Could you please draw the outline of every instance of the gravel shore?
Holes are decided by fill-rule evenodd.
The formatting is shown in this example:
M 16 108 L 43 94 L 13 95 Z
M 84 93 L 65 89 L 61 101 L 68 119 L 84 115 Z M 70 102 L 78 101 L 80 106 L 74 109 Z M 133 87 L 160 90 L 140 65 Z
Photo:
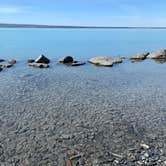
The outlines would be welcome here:
M 112 68 L 96 67 L 87 63 L 85 66 L 73 67 L 51 64 L 49 69 L 36 69 L 28 67 L 22 62 L 10 69 L 1 72 L 0 85 L 0 165 L 5 166 L 122 166 L 157 165 L 162 166 L 166 165 L 166 73 L 166 64 L 156 64 L 151 61 L 145 60 L 144 62 L 136 63 L 125 62 Z

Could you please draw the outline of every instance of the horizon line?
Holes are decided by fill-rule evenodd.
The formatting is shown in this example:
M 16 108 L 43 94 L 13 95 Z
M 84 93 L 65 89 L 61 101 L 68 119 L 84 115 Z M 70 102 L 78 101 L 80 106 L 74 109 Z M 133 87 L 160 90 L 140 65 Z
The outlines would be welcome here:
M 110 29 L 166 29 L 166 26 L 92 26 L 84 25 L 86 26 L 78 25 L 57 25 L 41 24 L 32 24 L 16 23 L 0 23 L 0 28 L 71 28 L 75 29 L 80 28 L 90 28 L 103 29 L 101 28 Z

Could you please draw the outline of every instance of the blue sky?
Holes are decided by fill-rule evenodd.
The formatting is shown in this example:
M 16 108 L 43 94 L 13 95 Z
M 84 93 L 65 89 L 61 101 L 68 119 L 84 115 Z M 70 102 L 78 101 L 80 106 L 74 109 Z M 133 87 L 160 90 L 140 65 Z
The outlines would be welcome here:
M 20 23 L 45 24 L 68 25 L 84 25 L 107 26 L 166 26 L 166 14 L 165 10 L 166 4 L 166 0 L 0 0 L 0 23 Z

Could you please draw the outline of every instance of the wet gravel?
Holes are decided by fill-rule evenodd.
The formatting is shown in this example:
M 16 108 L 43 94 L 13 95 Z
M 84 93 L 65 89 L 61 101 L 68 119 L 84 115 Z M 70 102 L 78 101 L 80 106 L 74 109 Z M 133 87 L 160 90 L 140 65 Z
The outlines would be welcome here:
M 157 64 L 151 61 L 146 61 L 138 63 L 125 62 L 112 68 L 96 67 L 87 63 L 85 66 L 73 67 L 58 65 L 52 63 L 48 69 L 36 69 L 28 67 L 24 62 L 19 62 L 12 68 L 3 70 L 0 74 L 0 165 L 5 166 L 89 166 L 114 166 L 157 165 L 162 166 L 166 165 L 166 73 L 166 64 Z

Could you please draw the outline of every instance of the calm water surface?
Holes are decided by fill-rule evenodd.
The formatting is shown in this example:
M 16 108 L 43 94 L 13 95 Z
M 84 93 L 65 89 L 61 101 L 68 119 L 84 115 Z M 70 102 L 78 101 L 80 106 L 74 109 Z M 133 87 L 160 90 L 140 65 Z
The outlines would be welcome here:
M 9 57 L 13 57 L 19 59 L 24 59 L 32 57 L 35 57 L 39 54 L 44 54 L 53 59 L 66 55 L 71 55 L 78 59 L 85 60 L 90 57 L 101 55 L 112 55 L 116 56 L 120 55 L 129 56 L 134 53 L 140 52 L 153 51 L 157 49 L 165 48 L 166 42 L 166 30 L 138 29 L 134 29 L 130 30 L 126 29 L 68 29 L 8 29 L 0 28 L 0 35 L 1 38 L 0 43 L 0 56 L 5 58 Z

